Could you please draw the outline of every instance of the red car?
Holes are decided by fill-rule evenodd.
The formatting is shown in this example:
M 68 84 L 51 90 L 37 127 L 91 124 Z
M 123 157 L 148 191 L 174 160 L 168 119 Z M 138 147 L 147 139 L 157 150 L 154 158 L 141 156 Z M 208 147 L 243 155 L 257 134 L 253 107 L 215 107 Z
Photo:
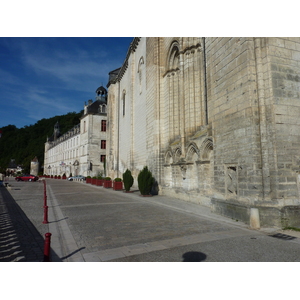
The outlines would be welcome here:
M 15 177 L 15 180 L 20 181 L 37 181 L 39 178 L 37 176 L 33 175 L 23 175 Z

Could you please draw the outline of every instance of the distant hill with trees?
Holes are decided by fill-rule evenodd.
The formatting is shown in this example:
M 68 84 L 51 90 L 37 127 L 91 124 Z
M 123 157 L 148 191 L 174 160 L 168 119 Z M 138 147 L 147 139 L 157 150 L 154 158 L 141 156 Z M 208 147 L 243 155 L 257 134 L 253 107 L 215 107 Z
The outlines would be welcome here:
M 10 125 L 0 128 L 2 135 L 0 139 L 0 173 L 4 173 L 12 158 L 17 163 L 15 164 L 22 165 L 25 173 L 29 173 L 31 160 L 36 156 L 41 166 L 43 165 L 44 159 L 44 145 L 47 138 L 52 136 L 55 123 L 58 121 L 60 126 L 60 131 L 62 135 L 76 125 L 80 123 L 80 118 L 84 112 L 82 111 L 78 113 L 72 112 L 67 114 L 46 119 L 42 119 L 33 125 L 22 127 L 24 128 L 18 128 L 14 125 Z

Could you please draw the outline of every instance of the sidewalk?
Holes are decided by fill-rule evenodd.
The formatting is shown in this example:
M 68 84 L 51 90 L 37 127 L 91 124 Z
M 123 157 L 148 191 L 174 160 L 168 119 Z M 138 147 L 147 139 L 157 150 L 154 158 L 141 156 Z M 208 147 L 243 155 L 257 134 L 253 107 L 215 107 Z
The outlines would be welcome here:
M 44 258 L 44 249 L 45 233 L 49 232 L 49 228 L 48 224 L 43 224 L 43 184 L 36 182 L 23 182 L 25 189 L 20 188 L 14 178 L 6 178 L 5 182 L 8 183 L 8 187 L 0 186 L 0 262 L 43 262 Z M 21 199 L 15 199 L 12 194 L 22 191 L 21 195 Z M 62 261 L 57 255 L 55 251 L 53 251 L 52 256 L 56 261 Z M 33 186 L 35 190 L 31 190 Z M 28 190 L 25 188 L 31 188 Z
M 30 262 L 38 262 L 43 260 L 43 238 L 29 219 L 13 198 L 5 186 L 0 186 L 0 262 L 9 262 L 13 261 Z

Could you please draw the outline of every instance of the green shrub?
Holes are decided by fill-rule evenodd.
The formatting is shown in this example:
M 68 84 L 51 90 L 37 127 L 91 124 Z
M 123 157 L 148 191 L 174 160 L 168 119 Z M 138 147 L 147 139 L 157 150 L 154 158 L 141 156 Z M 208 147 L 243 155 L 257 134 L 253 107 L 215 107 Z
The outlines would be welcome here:
M 102 176 L 97 176 L 98 181 L 99 180 L 103 179 Z
M 112 179 L 109 177 L 105 177 L 104 180 L 109 181 Z
M 114 181 L 117 182 L 121 182 L 123 180 L 120 178 L 115 178 Z
M 90 179 L 92 177 L 90 176 L 85 177 Z
M 127 170 L 123 173 L 123 177 L 124 187 L 127 192 L 128 192 L 132 186 L 134 182 L 134 179 L 132 175 L 130 170 L 126 169 Z
M 145 166 L 140 172 L 138 176 L 138 186 L 140 191 L 142 195 L 149 195 L 153 184 L 154 183 L 154 179 L 151 172 L 149 171 L 147 166 Z

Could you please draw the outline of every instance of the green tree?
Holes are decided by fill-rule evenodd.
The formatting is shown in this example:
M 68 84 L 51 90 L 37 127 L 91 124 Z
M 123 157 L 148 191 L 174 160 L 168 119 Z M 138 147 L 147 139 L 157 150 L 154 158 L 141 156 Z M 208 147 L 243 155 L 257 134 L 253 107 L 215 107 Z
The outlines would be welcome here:
M 149 170 L 147 166 L 145 166 L 140 172 L 138 176 L 138 186 L 140 191 L 142 195 L 149 195 L 153 184 L 154 183 L 154 179 L 151 172 Z
M 65 115 L 57 116 L 51 118 L 38 120 L 34 125 L 26 126 L 22 128 L 18 128 L 14 125 L 10 125 L 0 128 L 2 132 L 2 136 L 0 139 L 0 170 L 5 171 L 9 164 L 11 159 L 15 159 L 16 163 L 23 166 L 28 173 L 29 171 L 31 161 L 36 155 L 41 165 L 44 163 L 44 145 L 47 138 L 52 136 L 55 123 L 59 121 L 61 134 L 65 133 L 76 125 L 80 123 L 80 118 L 83 112 L 82 111 L 78 113 L 72 112 Z
M 122 178 L 123 176 L 124 187 L 126 191 L 130 191 L 130 189 L 132 186 L 134 182 L 134 179 L 132 175 L 130 170 L 126 169 L 127 170 L 123 173 Z

